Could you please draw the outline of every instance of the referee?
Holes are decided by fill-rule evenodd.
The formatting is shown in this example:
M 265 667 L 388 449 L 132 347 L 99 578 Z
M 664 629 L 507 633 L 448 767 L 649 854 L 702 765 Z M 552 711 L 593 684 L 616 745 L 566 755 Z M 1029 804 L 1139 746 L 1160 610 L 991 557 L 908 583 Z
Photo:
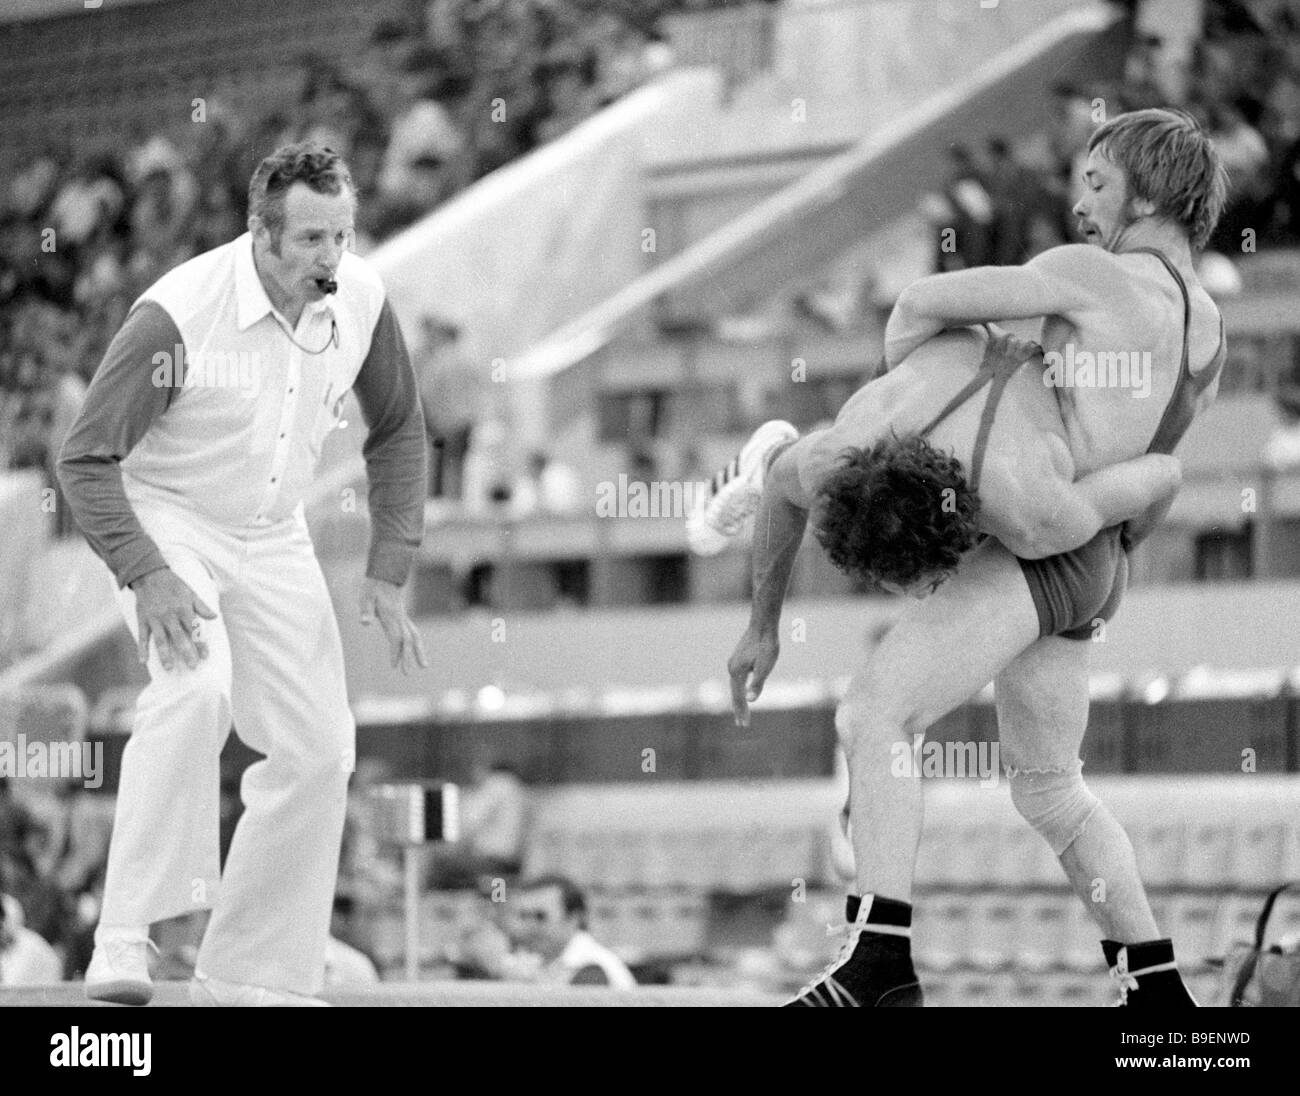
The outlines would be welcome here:
M 140 695 L 123 761 L 102 911 L 85 985 L 90 999 L 142 1005 L 152 996 L 147 957 L 150 924 L 200 909 L 212 910 L 189 991 L 192 1003 L 214 1005 L 318 1005 L 355 738 L 337 625 L 306 525 L 303 500 L 326 436 L 338 426 L 344 394 L 353 389 L 370 432 L 364 447 L 372 531 L 361 608 L 362 623 L 378 620 L 403 671 L 428 664 L 419 634 L 403 609 L 402 589 L 422 534 L 426 476 L 424 427 L 412 366 L 380 278 L 348 250 L 357 199 L 348 168 L 333 150 L 304 142 L 280 148 L 260 164 L 250 182 L 248 232 L 169 271 L 138 299 L 107 351 L 59 457 L 58 474 L 78 526 L 117 579 L 120 604 L 151 678 Z M 264 755 L 242 778 L 243 813 L 221 873 L 218 854 L 218 756 L 233 722 L 243 740 Z

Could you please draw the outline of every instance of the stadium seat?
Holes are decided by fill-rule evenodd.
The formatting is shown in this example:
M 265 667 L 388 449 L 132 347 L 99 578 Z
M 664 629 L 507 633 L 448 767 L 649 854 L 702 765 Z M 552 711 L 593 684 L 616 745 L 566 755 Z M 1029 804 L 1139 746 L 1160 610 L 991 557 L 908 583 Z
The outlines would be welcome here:
M 1063 891 L 1033 892 L 1019 896 L 1018 903 L 1019 911 L 1014 928 L 1013 965 L 1019 970 L 1035 972 L 1048 970 L 1065 965 L 1065 958 L 1070 939 L 1070 903 L 1078 904 L 1073 895 Z
M 1300 948 L 1300 893 L 1288 892 L 1279 898 L 1271 915 L 1267 930 L 1266 945 L 1280 944 L 1284 951 L 1294 951 Z
M 1000 1007 L 1023 1002 L 1012 979 L 1006 975 L 984 974 L 958 974 L 952 977 L 952 1006 L 957 1007 Z
M 1021 926 L 1022 897 L 1004 892 L 970 895 L 970 949 L 966 958 L 976 969 L 994 971 L 1010 967 L 1022 957 L 1022 944 L 1018 930 Z
M 953 1007 L 960 1003 L 956 999 L 956 989 L 951 980 L 944 977 L 932 977 L 922 973 L 921 978 L 925 1007 Z
M 1251 895 L 1240 893 L 1223 895 L 1219 900 L 1215 943 L 1211 957 L 1226 956 L 1236 943 L 1248 943 L 1253 940 L 1256 924 L 1263 902 L 1262 894 Z
M 1230 872 L 1225 882 L 1244 888 L 1267 887 L 1280 870 L 1286 871 L 1289 831 L 1295 829 L 1289 821 L 1276 819 L 1267 821 L 1240 819 L 1234 829 Z
M 1182 881 L 1187 851 L 1187 827 L 1182 821 L 1176 820 L 1152 821 L 1136 831 L 1129 831 L 1135 846 L 1140 874 L 1147 886 L 1174 886 Z
M 1066 942 L 1061 954 L 1062 962 L 1068 970 L 1080 972 L 1104 970 L 1104 957 L 1099 942 L 1102 936 L 1101 930 L 1091 917 L 1084 903 L 1071 893 L 1068 901 L 1065 932 Z
M 1045 840 L 1017 815 L 998 826 L 995 861 L 986 881 L 1009 886 L 1055 886 L 1061 883 L 1063 876 L 1059 863 Z
M 1038 1003 L 1045 1007 L 1093 1007 L 1111 1002 L 1101 999 L 1113 993 L 1108 988 L 1108 980 L 1103 977 L 1080 977 L 1069 974 L 1055 974 L 1041 979 L 1042 997 Z
M 1218 899 L 1210 895 L 1187 893 L 1173 896 L 1168 905 L 1167 921 L 1161 930 L 1173 940 L 1180 965 L 1188 970 L 1203 967 L 1208 959 L 1216 955 L 1218 947 Z
M 943 971 L 954 969 L 969 961 L 974 929 L 974 913 L 970 899 L 966 895 L 940 894 L 920 900 L 915 904 L 914 913 L 921 909 L 924 901 L 924 911 L 913 929 L 914 952 L 919 965 L 932 970 Z
M 1181 880 L 1183 884 L 1191 886 L 1219 887 L 1229 883 L 1232 877 L 1232 862 L 1237 841 L 1236 834 L 1237 826 L 1230 820 L 1203 821 L 1189 824 L 1186 854 Z
M 957 844 L 952 857 L 948 862 L 946 882 L 951 884 L 976 886 L 996 881 L 993 874 L 998 863 L 998 851 L 1000 839 L 1000 827 L 985 820 L 976 818 L 962 821 L 957 828 L 956 838 Z
M 943 886 L 952 883 L 955 869 L 954 864 L 963 854 L 958 842 L 958 826 L 956 818 L 944 816 L 936 818 L 927 818 L 918 853 L 915 878 L 918 885 L 928 887 Z
M 706 937 L 709 906 L 705 896 L 685 887 L 669 887 L 659 893 L 659 905 L 662 929 L 660 954 L 666 957 L 690 957 L 702 952 Z

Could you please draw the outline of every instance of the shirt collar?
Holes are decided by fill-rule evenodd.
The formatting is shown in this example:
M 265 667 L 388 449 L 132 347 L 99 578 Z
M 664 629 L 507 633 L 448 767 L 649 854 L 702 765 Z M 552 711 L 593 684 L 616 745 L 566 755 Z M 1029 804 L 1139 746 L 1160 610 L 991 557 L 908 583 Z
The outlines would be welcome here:
M 234 278 L 237 302 L 237 328 L 242 332 L 267 315 L 275 315 L 275 309 L 266 292 L 255 267 L 251 232 L 246 232 L 234 241 L 235 253 Z M 310 313 L 333 312 L 329 301 L 327 297 L 320 301 L 307 303 L 306 310 Z
M 254 263 L 251 233 L 246 232 L 234 242 L 235 252 L 235 266 L 234 277 L 237 299 L 237 326 L 240 331 L 246 330 L 263 317 L 273 312 L 273 307 L 260 280 Z

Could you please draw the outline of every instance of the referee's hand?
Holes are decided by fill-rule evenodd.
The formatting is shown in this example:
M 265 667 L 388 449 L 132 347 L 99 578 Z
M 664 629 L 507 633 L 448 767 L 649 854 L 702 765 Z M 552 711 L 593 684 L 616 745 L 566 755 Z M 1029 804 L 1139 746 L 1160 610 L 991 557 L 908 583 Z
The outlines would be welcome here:
M 396 668 L 400 665 L 403 674 L 408 674 L 417 666 L 427 669 L 428 663 L 422 639 L 417 628 L 406 614 L 402 588 L 393 584 L 367 576 L 364 580 L 361 595 L 361 623 L 366 626 L 378 620 L 390 644 L 390 665 Z
M 198 618 L 216 619 L 217 613 L 198 597 L 190 586 L 169 568 L 160 568 L 130 583 L 130 588 L 136 594 L 138 655 L 141 663 L 147 663 L 151 636 L 164 670 L 171 671 L 178 657 L 192 670 L 208 655 L 208 647 L 202 638 Z

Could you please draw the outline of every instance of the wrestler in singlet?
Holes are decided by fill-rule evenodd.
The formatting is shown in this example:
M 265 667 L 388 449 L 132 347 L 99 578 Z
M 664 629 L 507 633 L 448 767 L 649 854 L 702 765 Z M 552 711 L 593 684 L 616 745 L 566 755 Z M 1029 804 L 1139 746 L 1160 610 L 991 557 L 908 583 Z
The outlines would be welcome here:
M 1041 559 L 1019 561 L 1038 614 L 1041 637 L 1054 636 L 1077 640 L 1092 639 L 1097 623 L 1111 619 L 1120 605 L 1128 577 L 1127 551 L 1131 546 L 1121 525 L 1104 530 L 1078 550 Z M 1227 358 L 1222 316 L 1218 349 L 1211 363 L 1194 376 L 1189 369 L 1191 302 L 1183 276 L 1164 254 L 1152 248 L 1133 248 L 1129 251 L 1154 255 L 1163 264 L 1178 285 L 1185 307 L 1181 359 L 1174 389 L 1146 452 L 1150 454 L 1171 454 L 1193 420 L 1199 398 L 1214 382 Z

